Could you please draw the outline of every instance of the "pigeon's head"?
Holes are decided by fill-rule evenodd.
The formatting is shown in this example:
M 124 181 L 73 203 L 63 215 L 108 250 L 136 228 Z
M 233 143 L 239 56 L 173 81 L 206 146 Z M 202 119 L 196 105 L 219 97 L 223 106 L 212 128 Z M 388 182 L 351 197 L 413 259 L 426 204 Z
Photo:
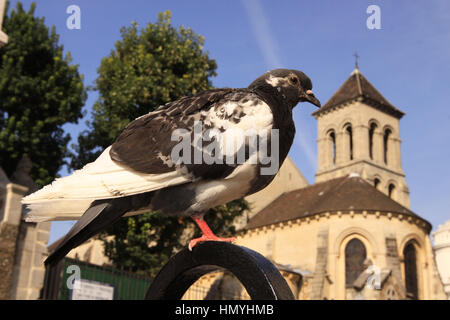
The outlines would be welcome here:
M 303 72 L 292 69 L 276 69 L 267 72 L 250 84 L 249 89 L 258 89 L 264 92 L 275 94 L 292 108 L 296 106 L 300 102 L 309 102 L 320 108 L 321 105 L 319 101 L 314 95 L 312 91 L 312 83 L 308 76 L 306 76 Z

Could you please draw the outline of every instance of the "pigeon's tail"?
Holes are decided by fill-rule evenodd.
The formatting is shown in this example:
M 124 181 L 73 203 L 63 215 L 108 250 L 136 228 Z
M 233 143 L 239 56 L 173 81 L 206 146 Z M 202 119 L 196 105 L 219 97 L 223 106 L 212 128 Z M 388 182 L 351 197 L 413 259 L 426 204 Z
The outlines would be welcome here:
M 54 220 L 77 220 L 89 208 L 94 201 L 101 199 L 111 199 L 124 197 L 157 190 L 174 185 L 190 182 L 191 181 L 176 170 L 159 174 L 146 174 L 131 170 L 112 161 L 109 154 L 110 146 L 93 162 L 88 164 L 81 169 L 75 171 L 72 175 L 57 179 L 50 184 L 22 199 L 25 209 L 28 214 L 24 219 L 31 222 L 40 222 Z
M 56 263 L 66 255 L 71 250 L 114 223 L 127 213 L 131 211 L 135 212 L 144 209 L 148 207 L 152 198 L 152 193 L 146 193 L 142 194 L 120 198 L 94 201 L 91 205 L 64 237 L 53 245 L 49 256 L 45 262 L 46 265 Z
M 38 222 L 68 220 L 78 220 L 94 201 L 90 200 L 53 200 L 51 201 L 45 201 L 33 203 L 28 203 L 24 202 L 24 209 L 26 214 L 25 219 L 26 222 Z

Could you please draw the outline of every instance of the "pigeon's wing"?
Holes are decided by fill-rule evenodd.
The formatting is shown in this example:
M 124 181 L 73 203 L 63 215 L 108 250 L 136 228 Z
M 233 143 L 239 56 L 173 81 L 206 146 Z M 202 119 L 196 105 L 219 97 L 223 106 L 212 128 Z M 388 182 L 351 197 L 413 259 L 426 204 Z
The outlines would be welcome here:
M 209 120 L 213 118 L 217 118 L 223 106 L 232 104 L 233 108 L 238 109 L 240 102 L 250 92 L 240 89 L 232 89 L 226 88 L 212 90 L 190 97 L 185 97 L 161 107 L 154 112 L 141 117 L 130 123 L 124 130 L 111 147 L 110 153 L 111 159 L 120 164 L 142 173 L 165 173 L 174 170 L 176 166 L 172 154 L 175 146 L 180 143 L 179 133 L 186 132 L 193 141 L 196 121 L 201 125 L 201 134 L 218 124 Z M 210 164 L 196 163 L 194 158 L 195 146 L 191 144 L 191 165 L 182 165 L 183 169 L 193 180 L 217 178 L 226 176 L 233 170 L 233 166 L 229 166 L 225 164 Z M 237 122 L 231 118 L 237 114 L 231 114 L 225 119 L 219 119 L 223 122 L 217 129 L 225 130 Z

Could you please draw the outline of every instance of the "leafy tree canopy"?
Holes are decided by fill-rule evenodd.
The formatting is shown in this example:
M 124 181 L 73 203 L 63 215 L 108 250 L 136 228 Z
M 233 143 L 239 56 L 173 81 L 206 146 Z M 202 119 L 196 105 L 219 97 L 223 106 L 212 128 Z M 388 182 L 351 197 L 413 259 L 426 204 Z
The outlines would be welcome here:
M 59 37 L 56 33 L 54 25 L 50 31 L 44 22 L 44 18 L 34 17 L 35 3 L 26 12 L 19 1 L 16 8 L 11 10 L 8 16 L 8 4 L 7 4 L 2 28 L 9 37 L 9 43 L 0 49 L 0 164 L 8 175 L 12 174 L 23 155 L 27 155 L 33 161 L 31 176 L 39 187 L 51 182 L 55 177 L 59 169 L 65 162 L 64 158 L 68 156 L 67 144 L 70 139 L 69 134 L 65 134 L 62 126 L 67 123 L 76 123 L 82 116 L 82 110 L 86 97 L 86 90 L 83 84 L 83 77 L 78 72 L 78 66 L 71 64 L 70 52 L 63 56 L 63 47 L 59 42 Z

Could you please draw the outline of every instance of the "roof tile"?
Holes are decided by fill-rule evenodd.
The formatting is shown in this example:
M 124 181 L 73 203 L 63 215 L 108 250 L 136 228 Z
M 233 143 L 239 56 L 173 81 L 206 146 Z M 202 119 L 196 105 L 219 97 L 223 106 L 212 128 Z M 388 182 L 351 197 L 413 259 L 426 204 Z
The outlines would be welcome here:
M 319 183 L 283 194 L 262 210 L 251 219 L 245 229 L 250 229 L 309 216 L 325 212 L 350 211 L 374 211 L 399 213 L 423 219 L 410 210 L 404 207 L 375 188 L 359 176 L 351 175 Z

